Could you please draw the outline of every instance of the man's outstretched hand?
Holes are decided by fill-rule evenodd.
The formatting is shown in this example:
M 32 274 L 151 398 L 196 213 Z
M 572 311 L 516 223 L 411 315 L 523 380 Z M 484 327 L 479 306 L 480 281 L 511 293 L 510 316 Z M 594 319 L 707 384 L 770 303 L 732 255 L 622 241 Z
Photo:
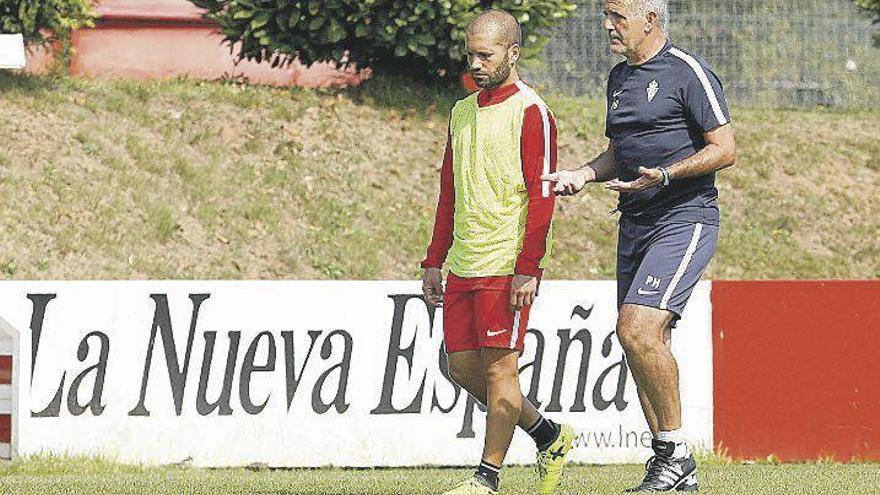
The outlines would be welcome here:
M 564 170 L 553 173 L 542 175 L 541 180 L 554 183 L 553 188 L 554 193 L 559 196 L 570 196 L 576 194 L 582 190 L 590 179 L 587 172 L 582 169 L 580 170 Z
M 630 193 L 639 191 L 659 185 L 663 182 L 663 175 L 660 170 L 651 168 L 639 167 L 640 177 L 633 181 L 625 182 L 616 179 L 609 181 L 605 184 L 606 189 L 624 193 Z

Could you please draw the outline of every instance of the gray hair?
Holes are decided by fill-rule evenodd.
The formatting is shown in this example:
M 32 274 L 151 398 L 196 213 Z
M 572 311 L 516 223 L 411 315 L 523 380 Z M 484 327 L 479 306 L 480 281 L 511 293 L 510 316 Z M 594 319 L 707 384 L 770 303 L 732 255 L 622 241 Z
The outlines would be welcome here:
M 646 15 L 650 12 L 654 12 L 656 15 L 661 28 L 664 33 L 667 33 L 669 17 L 668 0 L 633 0 L 632 4 L 638 15 Z

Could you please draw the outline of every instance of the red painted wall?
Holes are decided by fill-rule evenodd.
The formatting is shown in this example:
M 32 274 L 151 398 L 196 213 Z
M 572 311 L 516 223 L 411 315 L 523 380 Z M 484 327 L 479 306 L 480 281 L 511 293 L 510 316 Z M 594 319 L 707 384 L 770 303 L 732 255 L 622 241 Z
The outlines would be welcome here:
M 772 454 L 785 461 L 806 460 L 828 457 L 843 461 L 854 459 L 880 460 L 880 281 L 713 281 L 714 425 L 716 442 L 736 458 L 763 458 Z
M 74 56 L 71 62 L 71 74 L 79 76 L 142 79 L 176 77 L 191 77 L 201 79 L 217 79 L 227 77 L 242 77 L 253 83 L 287 86 L 319 87 L 357 85 L 369 76 L 369 72 L 337 69 L 333 64 L 321 63 L 307 67 L 295 62 L 286 67 L 272 68 L 270 64 L 244 61 L 236 63 L 228 45 L 224 44 L 214 24 L 201 18 L 201 10 L 186 0 L 102 0 L 96 8 L 98 19 L 94 28 L 78 30 L 73 33 Z M 37 51 L 29 54 L 27 71 L 33 73 L 45 73 L 52 60 L 44 54 Z

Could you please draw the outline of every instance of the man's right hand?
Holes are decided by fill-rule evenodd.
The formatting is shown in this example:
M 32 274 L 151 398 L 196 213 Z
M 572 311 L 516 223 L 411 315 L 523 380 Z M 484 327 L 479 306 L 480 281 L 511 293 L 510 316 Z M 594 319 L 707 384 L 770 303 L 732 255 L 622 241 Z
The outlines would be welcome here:
M 435 307 L 442 305 L 443 301 L 443 279 L 441 269 L 437 268 L 426 268 L 423 277 L 423 294 L 426 302 Z
M 588 167 L 576 170 L 564 170 L 549 174 L 542 175 L 540 179 L 555 183 L 553 190 L 556 195 L 561 196 L 568 196 L 576 194 L 582 190 L 587 183 L 595 179 L 595 172 Z

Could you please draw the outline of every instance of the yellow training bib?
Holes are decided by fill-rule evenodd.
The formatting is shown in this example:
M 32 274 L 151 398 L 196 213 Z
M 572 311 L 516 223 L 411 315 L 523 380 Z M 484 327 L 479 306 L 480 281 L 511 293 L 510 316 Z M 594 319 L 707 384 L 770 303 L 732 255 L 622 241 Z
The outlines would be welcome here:
M 503 102 L 480 108 L 475 93 L 457 102 L 452 111 L 450 126 L 451 130 L 455 195 L 453 241 L 447 260 L 450 271 L 461 277 L 476 277 L 512 275 L 523 243 L 527 210 L 529 200 L 523 176 L 521 149 L 522 128 L 525 109 L 534 104 L 540 105 L 546 112 L 546 105 L 530 88 L 519 82 L 520 90 Z M 551 252 L 552 226 L 547 241 L 547 250 L 539 266 L 543 267 Z

